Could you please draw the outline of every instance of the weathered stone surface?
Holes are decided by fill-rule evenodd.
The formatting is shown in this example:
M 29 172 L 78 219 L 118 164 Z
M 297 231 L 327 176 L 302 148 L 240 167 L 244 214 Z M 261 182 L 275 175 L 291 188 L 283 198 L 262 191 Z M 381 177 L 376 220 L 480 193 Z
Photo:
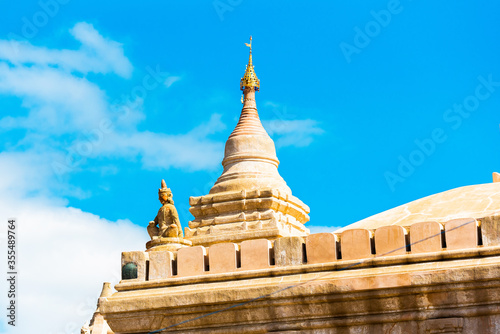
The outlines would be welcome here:
M 389 256 L 402 255 L 406 254 L 406 237 L 407 233 L 405 228 L 395 225 L 390 225 L 377 228 L 374 234 L 375 246 L 377 256 Z
M 337 236 L 332 233 L 319 233 L 315 234 L 312 234 L 306 237 L 306 255 L 308 264 L 323 263 L 333 262 L 337 260 Z
M 274 246 L 275 262 L 276 266 L 288 266 L 299 265 L 303 264 L 303 257 L 304 259 L 303 251 L 304 239 L 300 237 L 284 237 L 276 240 L 275 239 Z
M 241 242 L 241 248 L 240 252 L 241 258 L 241 270 L 251 270 L 269 268 L 271 265 L 271 259 L 272 245 L 270 241 L 265 239 L 257 239 L 255 240 L 249 240 Z
M 201 275 L 205 273 L 206 263 L 206 259 L 207 253 L 205 247 L 201 246 L 194 246 L 192 247 L 182 248 L 178 250 L 177 257 L 177 271 L 178 277 L 182 277 L 191 276 Z
M 122 252 L 121 263 L 122 269 L 126 264 L 130 263 L 134 263 L 137 267 L 137 274 L 138 274 L 137 278 L 132 280 L 143 281 L 146 279 L 146 260 L 148 260 L 148 253 L 140 251 L 135 251 L 131 252 Z M 131 279 L 126 281 L 132 281 Z
M 435 221 L 443 223 L 453 219 L 464 218 L 475 218 L 477 219 L 488 216 L 500 215 L 500 182 L 484 184 L 467 186 L 454 189 L 422 198 L 367 218 L 336 231 L 338 233 L 348 229 L 360 228 L 375 229 L 382 226 L 391 225 L 409 226 L 413 223 L 427 221 Z
M 500 245 L 500 216 L 495 216 L 493 217 L 486 217 L 481 219 L 481 230 L 483 245 L 486 246 L 493 246 Z
M 444 318 L 442 319 L 429 319 L 424 322 L 422 327 L 424 327 L 425 333 L 433 334 L 442 333 L 463 333 L 464 319 L 462 318 Z
M 309 220 L 309 208 L 298 199 L 290 194 L 285 193 L 277 189 L 264 188 L 245 191 L 235 191 L 218 194 L 211 194 L 204 196 L 190 199 L 191 206 L 190 211 L 196 218 L 189 223 L 189 227 L 185 229 L 186 237 L 195 245 L 201 245 L 208 246 L 215 243 L 226 242 L 240 242 L 247 240 L 262 238 L 274 239 L 284 236 L 305 236 L 310 232 L 303 224 Z M 266 233 L 266 236 L 257 234 Z
M 372 253 L 371 240 L 372 235 L 371 231 L 364 229 L 353 229 L 342 232 L 341 237 L 341 255 L 343 260 L 365 259 L 372 257 Z
M 109 297 L 114 293 L 109 282 L 104 282 L 102 290 L 100 296 L 97 303 L 97 308 L 93 315 L 91 320 L 84 325 L 81 329 L 81 334 L 113 334 L 113 332 L 110 328 L 103 316 L 100 312 L 100 308 L 101 304 L 107 301 L 107 297 Z
M 456 219 L 449 221 L 445 223 L 445 227 L 446 249 L 449 250 L 463 249 L 470 248 L 474 248 L 478 246 L 478 234 L 477 223 L 476 219 L 470 218 L 466 218 L 464 219 Z
M 236 271 L 238 264 L 237 255 L 238 257 L 239 248 L 237 244 L 231 243 L 221 243 L 210 246 L 208 251 L 209 255 L 210 269 L 210 273 L 217 273 L 232 272 Z
M 82 327 L 82 332 L 86 334 L 88 333 L 91 334 L 112 334 L 114 333 L 110 328 L 103 316 L 99 312 L 95 312 L 92 318 L 91 325 L 88 329 L 87 333 Z
M 441 233 L 443 229 L 442 225 L 440 223 L 433 221 L 426 222 L 422 222 L 413 224 L 410 227 L 410 231 L 411 251 L 413 254 L 431 252 L 435 252 L 442 251 L 442 235 Z
M 149 280 L 153 280 L 157 279 L 168 278 L 173 276 L 173 270 L 174 254 L 169 251 L 156 251 L 149 253 Z
M 276 332 L 315 333 L 399 333 L 418 333 L 427 334 L 426 330 L 442 330 L 452 328 L 445 323 L 455 324 L 453 328 L 459 328 L 460 322 L 448 318 L 463 318 L 463 333 L 497 334 L 500 329 L 500 312 L 497 306 L 500 301 L 500 291 L 499 287 L 500 263 L 497 256 L 427 263 L 421 263 L 351 270 L 309 273 L 303 271 L 293 274 L 272 277 L 234 280 L 204 284 L 196 282 L 190 285 L 137 290 L 142 292 L 120 291 L 108 299 L 101 309 L 112 329 L 118 333 L 147 332 L 165 327 L 212 312 L 216 303 L 222 308 L 256 298 L 263 295 L 270 295 L 260 300 L 169 329 L 171 333 L 254 333 Z M 291 285 L 296 287 L 273 294 L 277 290 Z

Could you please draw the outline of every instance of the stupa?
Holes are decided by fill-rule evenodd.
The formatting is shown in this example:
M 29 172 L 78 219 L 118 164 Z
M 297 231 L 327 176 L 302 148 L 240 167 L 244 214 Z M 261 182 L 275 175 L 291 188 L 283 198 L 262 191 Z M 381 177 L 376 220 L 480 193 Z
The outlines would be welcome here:
M 194 245 L 208 245 L 227 241 L 238 242 L 246 240 L 264 238 L 271 240 L 285 236 L 305 236 L 310 232 L 304 225 L 309 219 L 309 207 L 293 195 L 291 190 L 278 172 L 279 161 L 277 157 L 274 143 L 262 125 L 258 114 L 255 95 L 260 89 L 260 82 L 255 72 L 252 57 L 252 39 L 250 38 L 249 60 L 243 77 L 240 82 L 240 88 L 243 92 L 243 106 L 239 121 L 226 143 L 224 158 L 222 162 L 224 169 L 222 174 L 215 183 L 208 195 L 190 198 L 190 211 L 195 218 L 186 229 L 185 234 Z

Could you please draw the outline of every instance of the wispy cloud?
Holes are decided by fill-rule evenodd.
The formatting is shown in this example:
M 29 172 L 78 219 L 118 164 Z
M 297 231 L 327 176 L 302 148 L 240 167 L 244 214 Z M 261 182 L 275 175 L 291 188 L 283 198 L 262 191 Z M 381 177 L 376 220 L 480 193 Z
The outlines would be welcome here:
M 164 82 L 164 85 L 168 88 L 174 84 L 176 82 L 181 80 L 183 78 L 180 76 L 176 76 L 172 75 L 167 77 Z
M 275 141 L 275 143 L 278 148 L 287 146 L 304 147 L 308 146 L 314 141 L 315 137 L 325 133 L 318 121 L 311 119 L 300 119 L 295 112 L 291 111 L 286 105 L 271 101 L 267 101 L 263 104 L 266 114 L 272 114 L 274 117 L 262 120 L 263 125 L 269 134 Z
M 108 93 L 93 80 L 88 79 L 86 75 L 90 72 L 105 74 L 113 73 L 119 76 L 116 80 L 130 77 L 133 69 L 131 63 L 124 54 L 122 45 L 101 35 L 92 25 L 83 22 L 75 25 L 70 31 L 73 37 L 83 44 L 79 50 L 51 49 L 32 45 L 26 42 L 0 40 L 0 94 L 21 98 L 23 108 L 29 111 L 24 115 L 8 115 L 0 119 L 0 129 L 7 131 L 13 129 L 29 129 L 30 133 L 22 139 L 24 149 L 37 145 L 39 151 L 47 150 L 53 153 L 53 163 L 59 168 L 53 168 L 56 173 L 78 172 L 81 162 L 93 157 L 139 159 L 145 168 L 185 168 L 189 170 L 209 170 L 217 167 L 221 159 L 223 143 L 211 140 L 209 136 L 225 127 L 216 113 L 205 123 L 187 133 L 172 133 L 173 126 L 160 133 L 138 130 L 138 125 L 147 118 L 143 109 L 144 94 L 155 87 L 169 87 L 182 78 L 160 70 L 159 66 L 147 68 L 147 73 L 138 86 L 133 87 L 130 94 L 121 94 L 126 98 L 110 103 Z M 108 124 L 109 131 L 100 131 L 103 122 Z M 45 146 L 38 141 L 38 137 L 45 137 Z
M 185 134 L 169 134 L 155 133 L 147 131 L 127 133 L 115 132 L 109 135 L 103 143 L 103 144 L 96 147 L 96 154 L 103 156 L 114 157 L 139 157 L 144 167 L 151 169 L 175 167 L 176 168 L 185 168 L 189 170 L 211 170 L 217 167 L 222 159 L 224 144 L 219 141 L 210 140 L 207 136 L 225 129 L 225 125 L 218 114 L 213 114 L 208 122 L 202 124 Z
M 0 120 L 0 127 L 5 128 L 21 128 L 34 129 L 38 132 L 43 132 L 49 134 L 58 134 L 90 129 L 96 126 L 107 114 L 107 107 L 105 99 L 105 93 L 95 84 L 84 78 L 80 78 L 60 70 L 48 67 L 9 66 L 8 64 L 0 62 L 0 94 L 3 94 L 20 97 L 25 108 L 29 109 L 29 114 L 23 117 L 6 116 Z
M 275 119 L 273 120 L 265 120 L 262 122 L 270 136 L 276 137 L 276 146 L 279 147 L 293 146 L 298 147 L 302 147 L 309 146 L 313 141 L 315 136 L 323 134 L 324 130 L 319 127 L 319 123 L 317 121 L 309 119 L 301 120 L 287 120 Z
M 50 66 L 70 72 L 74 71 L 86 74 L 90 72 L 107 74 L 108 73 L 114 73 L 125 78 L 130 78 L 133 68 L 132 64 L 124 54 L 123 48 L 121 44 L 115 41 L 105 38 L 90 24 L 84 22 L 80 22 L 73 27 L 70 32 L 74 38 L 82 44 L 80 49 L 76 50 L 62 49 L 50 49 L 43 47 L 35 46 L 25 41 L 5 40 L 0 40 L 0 59 L 17 66 L 26 65 L 29 67 L 34 64 L 37 66 Z

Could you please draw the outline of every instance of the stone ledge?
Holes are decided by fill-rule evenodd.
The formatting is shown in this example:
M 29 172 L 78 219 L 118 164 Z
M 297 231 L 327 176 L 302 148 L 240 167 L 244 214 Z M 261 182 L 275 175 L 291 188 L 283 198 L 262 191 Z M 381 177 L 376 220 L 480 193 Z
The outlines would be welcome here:
M 189 238 L 193 243 L 193 245 L 204 245 L 208 246 L 212 244 L 224 242 L 234 242 L 238 243 L 246 240 L 259 239 L 266 239 L 273 240 L 287 235 L 283 235 L 283 231 L 277 228 L 272 229 L 260 230 L 243 230 L 230 233 L 211 235 L 210 234 L 206 235 L 194 236 Z M 304 236 L 307 234 L 304 232 Z
M 192 242 L 184 238 L 156 238 L 151 240 L 146 243 L 146 247 L 147 251 L 159 250 L 176 251 L 181 248 L 188 247 L 192 246 Z

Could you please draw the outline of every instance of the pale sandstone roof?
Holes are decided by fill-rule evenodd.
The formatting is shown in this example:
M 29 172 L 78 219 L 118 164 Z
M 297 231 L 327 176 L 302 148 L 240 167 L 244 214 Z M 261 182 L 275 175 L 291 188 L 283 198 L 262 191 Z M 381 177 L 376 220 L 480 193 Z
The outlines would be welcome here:
M 334 232 L 341 232 L 345 230 L 358 228 L 373 229 L 383 226 L 392 225 L 408 226 L 416 222 L 431 221 L 445 222 L 457 218 L 479 218 L 490 216 L 500 215 L 500 182 L 467 186 L 457 188 L 425 197 L 394 208 L 364 219 Z

